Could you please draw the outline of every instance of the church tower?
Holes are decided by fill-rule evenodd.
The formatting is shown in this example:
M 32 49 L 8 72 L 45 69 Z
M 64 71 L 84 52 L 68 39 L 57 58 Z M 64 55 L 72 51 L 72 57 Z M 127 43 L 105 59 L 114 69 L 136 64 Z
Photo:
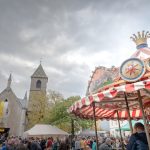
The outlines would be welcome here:
M 31 128 L 32 127 L 36 124 L 38 123 L 42 123 L 43 118 L 45 113 L 46 100 L 46 93 L 48 78 L 41 64 L 40 64 L 36 70 L 31 77 L 31 81 L 29 97 L 27 118 L 28 122 L 27 124 L 27 128 Z

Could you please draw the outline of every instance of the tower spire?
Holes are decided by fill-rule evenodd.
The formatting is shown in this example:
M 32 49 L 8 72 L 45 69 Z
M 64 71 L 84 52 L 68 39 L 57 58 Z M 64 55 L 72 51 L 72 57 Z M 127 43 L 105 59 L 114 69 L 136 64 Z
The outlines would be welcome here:
M 11 87 L 12 77 L 11 73 L 10 73 L 7 84 L 7 88 L 10 88 Z

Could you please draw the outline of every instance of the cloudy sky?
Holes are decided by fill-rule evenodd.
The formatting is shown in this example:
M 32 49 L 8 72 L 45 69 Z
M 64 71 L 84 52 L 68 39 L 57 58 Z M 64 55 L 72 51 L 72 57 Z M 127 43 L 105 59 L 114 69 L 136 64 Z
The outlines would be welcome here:
M 93 70 L 94 70 L 96 66 L 102 65 L 108 67 L 113 65 L 118 66 L 133 53 L 135 52 L 135 44 L 128 38 L 135 32 L 145 30 L 150 30 L 150 0 L 0 0 L 0 84 L 0 90 L 3 90 L 6 86 L 8 77 L 11 71 L 13 78 L 12 87 L 18 97 L 23 97 L 26 90 L 29 91 L 30 83 L 30 77 L 39 64 L 41 57 L 42 59 L 42 64 L 45 71 L 49 78 L 48 89 L 52 89 L 61 92 L 66 97 L 73 95 L 84 95 L 87 87 L 87 83 Z

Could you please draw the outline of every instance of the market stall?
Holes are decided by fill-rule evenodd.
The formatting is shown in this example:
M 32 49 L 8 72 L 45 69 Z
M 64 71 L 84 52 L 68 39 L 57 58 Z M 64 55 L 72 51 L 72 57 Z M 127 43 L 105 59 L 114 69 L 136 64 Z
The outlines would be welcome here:
M 66 132 L 54 126 L 53 126 L 46 124 L 36 124 L 35 126 L 28 130 L 29 131 L 24 132 L 24 136 L 27 137 L 44 137 L 55 136 L 59 137 L 57 136 L 68 136 L 70 135 Z

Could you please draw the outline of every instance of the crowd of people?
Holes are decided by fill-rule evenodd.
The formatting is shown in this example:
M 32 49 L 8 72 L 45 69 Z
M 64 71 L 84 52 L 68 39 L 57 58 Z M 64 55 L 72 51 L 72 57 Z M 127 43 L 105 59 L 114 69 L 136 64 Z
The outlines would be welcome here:
M 96 150 L 97 145 L 96 142 L 96 138 L 94 137 L 90 137 L 84 138 L 86 137 L 82 138 L 84 137 L 77 137 L 73 140 L 72 145 L 72 150 Z M 121 140 L 119 138 L 109 137 L 100 137 L 99 135 L 98 140 L 98 150 L 110 150 L 114 149 L 116 150 L 120 150 L 122 149 Z M 124 146 L 125 148 L 127 144 L 127 140 L 124 140 Z M 123 138 L 126 139 L 128 138 Z
M 149 150 L 148 145 L 148 143 L 146 135 L 143 124 L 139 122 L 137 122 L 134 126 L 134 133 L 129 137 L 124 137 L 122 142 L 119 138 L 110 137 L 102 138 L 103 137 L 98 137 L 98 144 L 96 144 L 96 140 L 94 136 L 94 138 L 88 137 L 90 138 L 82 138 L 76 137 L 78 138 L 74 139 L 72 146 L 72 150 L 106 150 L 124 150 L 122 149 L 129 150 Z M 99 147 L 96 149 L 97 145 Z
M 37 138 L 37 137 L 35 138 L 31 137 L 26 139 L 26 138 L 24 139 L 20 137 L 8 137 L 8 138 L 2 141 L 1 139 L 1 148 L 0 150 L 69 150 L 70 146 L 69 144 L 69 140 L 67 139 L 63 139 L 59 140 L 58 138 L 54 139 L 52 137 L 46 138 Z
M 54 139 L 51 137 L 47 138 L 34 138 L 32 137 L 27 139 L 23 139 L 19 137 L 8 137 L 7 139 L 3 140 L 1 147 L 1 150 L 96 150 L 96 141 L 95 137 L 82 137 L 76 136 L 71 143 L 71 139 L 65 138 L 67 139 L 57 139 L 59 138 Z M 104 148 L 106 150 L 112 149 L 114 147 L 118 149 L 118 150 L 121 148 L 121 144 L 119 139 L 111 138 L 105 138 L 99 137 L 99 148 L 100 150 Z
M 6 137 L 6 135 L 1 135 L 0 138 L 1 147 L 0 150 L 97 150 L 97 144 L 98 146 L 98 150 L 122 150 L 123 148 L 127 150 L 148 150 L 148 145 L 146 135 L 144 131 L 144 125 L 140 123 L 136 123 L 134 129 L 135 129 L 135 133 L 131 135 L 131 137 L 130 138 L 126 137 L 126 139 L 124 136 L 124 141 L 120 142 L 122 141 L 118 138 L 108 137 L 103 137 L 99 136 L 98 139 L 98 145 L 96 142 L 96 138 L 94 137 L 87 137 L 77 136 L 72 139 L 73 138 L 63 138 L 63 139 L 48 137 L 50 138 L 34 138 L 32 137 L 23 139 L 20 137 Z

